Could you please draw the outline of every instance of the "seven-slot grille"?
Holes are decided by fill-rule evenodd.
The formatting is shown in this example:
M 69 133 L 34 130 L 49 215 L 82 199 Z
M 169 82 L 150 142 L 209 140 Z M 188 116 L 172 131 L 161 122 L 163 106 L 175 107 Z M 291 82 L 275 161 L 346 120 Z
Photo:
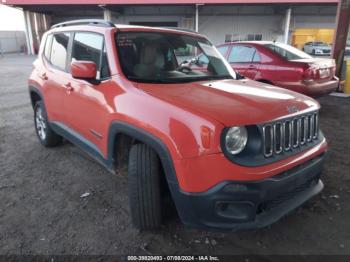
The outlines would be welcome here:
M 278 121 L 273 123 L 265 124 L 262 129 L 263 131 L 263 152 L 265 157 L 270 157 L 275 154 L 277 155 L 289 150 L 295 149 L 299 147 L 307 144 L 317 139 L 319 130 L 318 117 L 318 112 L 314 112 L 307 114 L 301 115 L 294 118 Z

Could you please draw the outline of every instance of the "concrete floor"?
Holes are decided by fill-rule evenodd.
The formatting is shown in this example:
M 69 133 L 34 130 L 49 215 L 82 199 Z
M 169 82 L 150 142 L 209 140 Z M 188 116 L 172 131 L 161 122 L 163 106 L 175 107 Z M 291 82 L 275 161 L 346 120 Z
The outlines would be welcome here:
M 59 147 L 52 149 L 43 148 L 39 143 L 34 131 L 32 110 L 29 99 L 26 80 L 31 70 L 32 57 L 20 56 L 6 56 L 0 60 L 0 255 L 7 254 L 80 254 L 101 255 L 110 254 L 123 255 L 172 254 L 258 254 L 350 254 L 350 174 L 350 99 L 324 96 L 320 101 L 323 107 L 321 113 L 321 126 L 330 144 L 330 153 L 327 159 L 323 176 L 325 187 L 323 193 L 272 226 L 264 229 L 235 233 L 221 233 L 202 231 L 184 227 L 175 215 L 166 221 L 160 231 L 139 233 L 131 226 L 126 189 L 126 177 L 122 174 L 113 176 L 93 161 L 72 144 L 66 143 Z M 79 197 L 87 191 L 91 194 L 85 198 Z

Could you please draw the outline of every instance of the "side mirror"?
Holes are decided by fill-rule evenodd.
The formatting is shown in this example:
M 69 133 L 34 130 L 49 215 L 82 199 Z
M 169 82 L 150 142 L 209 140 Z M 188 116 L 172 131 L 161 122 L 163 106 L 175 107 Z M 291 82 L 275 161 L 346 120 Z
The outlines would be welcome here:
M 96 64 L 94 62 L 88 61 L 73 61 L 71 64 L 71 74 L 73 78 L 79 79 L 86 80 L 90 82 L 96 82 L 97 68 Z
M 185 60 L 181 62 L 180 65 L 182 66 L 187 64 L 188 63 L 190 62 L 187 60 Z
M 199 64 L 199 60 L 198 57 L 195 57 L 191 59 L 190 63 L 193 64 L 198 65 Z

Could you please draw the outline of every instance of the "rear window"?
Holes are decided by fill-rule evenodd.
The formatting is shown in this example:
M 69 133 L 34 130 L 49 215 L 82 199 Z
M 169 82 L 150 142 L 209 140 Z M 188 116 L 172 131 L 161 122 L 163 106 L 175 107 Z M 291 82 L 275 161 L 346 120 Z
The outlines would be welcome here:
M 50 58 L 51 64 L 62 70 L 65 70 L 66 68 L 67 57 L 68 51 L 68 46 L 70 35 L 70 33 L 61 33 L 57 34 L 54 34 L 52 40 L 52 44 Z
M 289 45 L 280 43 L 271 43 L 273 44 L 269 44 L 263 45 L 285 59 L 289 61 L 294 60 L 305 59 L 312 58 L 311 56 L 300 50 Z

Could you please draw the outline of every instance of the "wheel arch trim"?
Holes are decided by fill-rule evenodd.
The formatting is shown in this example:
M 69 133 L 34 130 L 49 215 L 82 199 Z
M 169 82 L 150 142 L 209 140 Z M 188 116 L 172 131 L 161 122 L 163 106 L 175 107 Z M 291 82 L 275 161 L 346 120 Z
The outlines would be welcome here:
M 41 92 L 38 87 L 37 87 L 34 85 L 29 85 L 29 94 L 33 110 L 34 108 L 34 101 L 32 99 L 32 93 L 34 93 L 39 96 L 44 103 L 45 106 L 45 103 L 44 98 Z
M 114 163 L 113 156 L 113 152 L 115 143 L 115 139 L 116 135 L 121 133 L 127 135 L 128 135 L 149 146 L 154 150 L 155 150 L 161 162 L 163 168 L 173 201 L 174 201 L 178 214 L 181 220 L 186 224 L 187 221 L 191 221 L 195 216 L 192 210 L 191 205 L 187 200 L 184 193 L 182 191 L 179 186 L 177 177 L 172 158 L 169 150 L 165 143 L 157 137 L 150 133 L 131 124 L 125 122 L 119 121 L 113 121 L 111 125 L 110 125 L 108 141 L 108 163 Z
M 169 182 L 178 184 L 175 170 L 170 152 L 164 142 L 152 134 L 131 124 L 121 121 L 113 121 L 109 127 L 108 142 L 107 151 L 109 164 L 114 162 L 114 148 L 116 141 L 116 135 L 121 134 L 127 135 L 151 147 L 156 152 L 159 157 L 168 181 Z

